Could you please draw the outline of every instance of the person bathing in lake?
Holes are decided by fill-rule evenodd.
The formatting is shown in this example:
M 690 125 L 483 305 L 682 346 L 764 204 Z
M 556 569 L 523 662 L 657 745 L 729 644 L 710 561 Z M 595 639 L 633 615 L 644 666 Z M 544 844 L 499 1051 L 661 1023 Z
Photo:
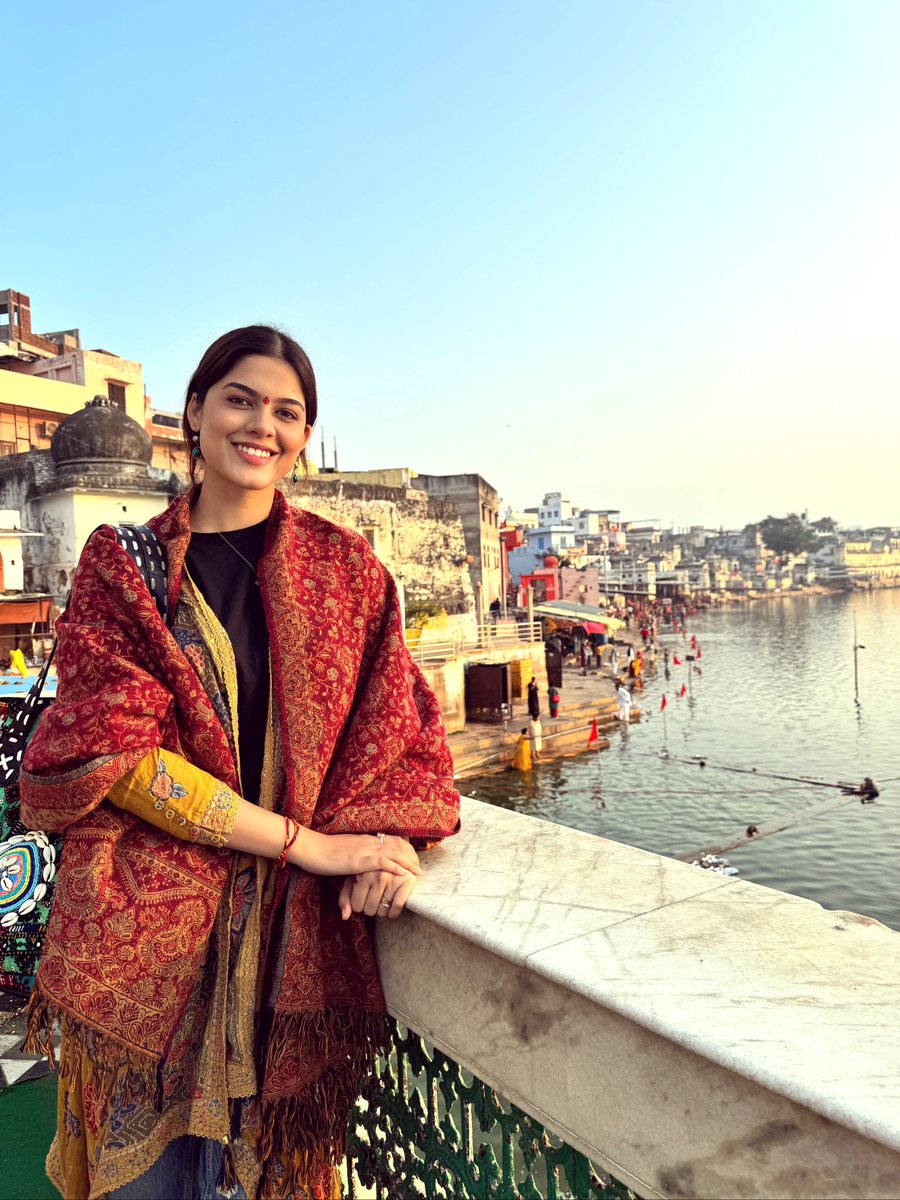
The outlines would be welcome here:
M 522 728 L 516 743 L 511 768 L 523 771 L 530 771 L 532 768 L 531 751 L 527 728 Z
M 396 586 L 363 537 L 289 504 L 276 485 L 288 474 L 298 480 L 317 411 L 316 379 L 307 355 L 292 338 L 266 325 L 225 333 L 206 350 L 188 386 L 182 424 L 195 485 L 149 523 L 166 557 L 170 621 L 165 625 L 137 568 L 107 525 L 90 536 L 77 567 L 67 610 L 58 623 L 59 693 L 27 748 L 20 781 L 22 817 L 33 829 L 66 831 L 66 845 L 29 1016 L 29 1047 L 52 1055 L 53 1022 L 61 1022 L 58 1130 L 48 1158 L 48 1175 L 66 1200 L 190 1197 L 270 1200 L 336 1196 L 350 1107 L 390 1036 L 367 918 L 398 917 L 417 883 L 420 850 L 457 830 L 459 798 L 438 703 L 407 654 Z

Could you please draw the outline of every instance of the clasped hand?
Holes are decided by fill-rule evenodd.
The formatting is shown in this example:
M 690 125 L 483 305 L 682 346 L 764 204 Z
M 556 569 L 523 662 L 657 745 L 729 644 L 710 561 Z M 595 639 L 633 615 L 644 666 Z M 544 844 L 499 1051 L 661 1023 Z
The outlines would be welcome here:
M 399 916 L 418 880 L 418 875 L 405 871 L 401 874 L 377 870 L 358 873 L 345 879 L 338 898 L 342 919 L 347 921 L 353 912 L 364 913 L 369 916 L 395 918 Z
M 346 920 L 355 912 L 373 916 L 396 918 L 400 914 L 416 884 L 420 870 L 417 853 L 405 838 L 390 835 L 380 836 L 368 834 L 322 834 L 309 832 L 299 847 L 289 855 L 289 860 L 317 874 L 346 876 L 338 898 L 342 919 Z

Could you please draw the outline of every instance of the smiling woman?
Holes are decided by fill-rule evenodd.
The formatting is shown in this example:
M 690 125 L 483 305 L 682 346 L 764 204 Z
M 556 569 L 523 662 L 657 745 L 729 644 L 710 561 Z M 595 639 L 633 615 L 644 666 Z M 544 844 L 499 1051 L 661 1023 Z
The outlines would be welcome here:
M 290 470 L 296 478 L 301 467 L 306 470 L 305 450 L 318 412 L 315 375 L 307 355 L 295 341 L 269 326 L 251 326 L 226 333 L 208 348 L 189 383 L 183 420 L 184 436 L 190 450 L 191 477 L 196 481 L 201 462 L 204 487 L 191 521 L 194 531 L 214 531 L 224 503 L 227 511 L 237 505 L 245 517 L 239 524 L 250 525 L 268 513 L 263 496 Z
M 58 624 L 59 696 L 29 745 L 21 778 L 22 812 L 35 829 L 70 829 L 30 1013 L 30 1045 L 50 1048 L 53 1019 L 62 1021 L 58 1131 L 47 1169 L 65 1198 L 178 1196 L 274 1199 L 298 1195 L 333 1196 L 350 1106 L 386 1036 L 385 1007 L 365 917 L 399 917 L 420 873 L 416 849 L 456 831 L 459 799 L 438 704 L 408 657 L 395 584 L 362 537 L 288 504 L 275 484 L 302 467 L 317 408 L 314 370 L 298 343 L 273 328 L 253 325 L 224 335 L 206 351 L 187 388 L 183 428 L 200 482 L 149 523 L 166 554 L 171 621 L 167 629 L 134 564 L 106 527 L 89 539 L 75 575 L 69 608 Z

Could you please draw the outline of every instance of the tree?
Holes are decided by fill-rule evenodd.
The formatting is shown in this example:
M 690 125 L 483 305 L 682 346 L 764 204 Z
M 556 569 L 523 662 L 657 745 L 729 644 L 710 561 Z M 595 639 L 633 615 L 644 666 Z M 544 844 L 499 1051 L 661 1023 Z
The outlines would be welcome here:
M 811 523 L 811 528 L 822 534 L 827 534 L 834 533 L 837 528 L 837 523 L 833 517 L 825 516 Z
M 758 524 L 759 532 L 767 548 L 777 556 L 794 555 L 815 549 L 819 544 L 819 538 L 816 532 L 794 512 L 783 518 L 768 516 Z

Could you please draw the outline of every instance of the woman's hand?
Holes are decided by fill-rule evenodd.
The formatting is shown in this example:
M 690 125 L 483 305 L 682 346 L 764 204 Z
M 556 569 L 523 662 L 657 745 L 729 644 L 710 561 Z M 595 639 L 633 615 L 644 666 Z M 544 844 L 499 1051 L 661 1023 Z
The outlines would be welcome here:
M 347 920 L 353 912 L 361 912 L 371 916 L 395 918 L 399 916 L 418 880 L 418 876 L 407 871 L 401 875 L 384 871 L 358 872 L 345 880 L 338 899 L 342 920 Z
M 375 872 L 386 876 L 418 876 L 420 869 L 416 852 L 404 838 L 390 835 L 358 834 L 323 834 L 304 828 L 288 855 L 288 861 L 314 874 L 325 875 L 358 875 Z

